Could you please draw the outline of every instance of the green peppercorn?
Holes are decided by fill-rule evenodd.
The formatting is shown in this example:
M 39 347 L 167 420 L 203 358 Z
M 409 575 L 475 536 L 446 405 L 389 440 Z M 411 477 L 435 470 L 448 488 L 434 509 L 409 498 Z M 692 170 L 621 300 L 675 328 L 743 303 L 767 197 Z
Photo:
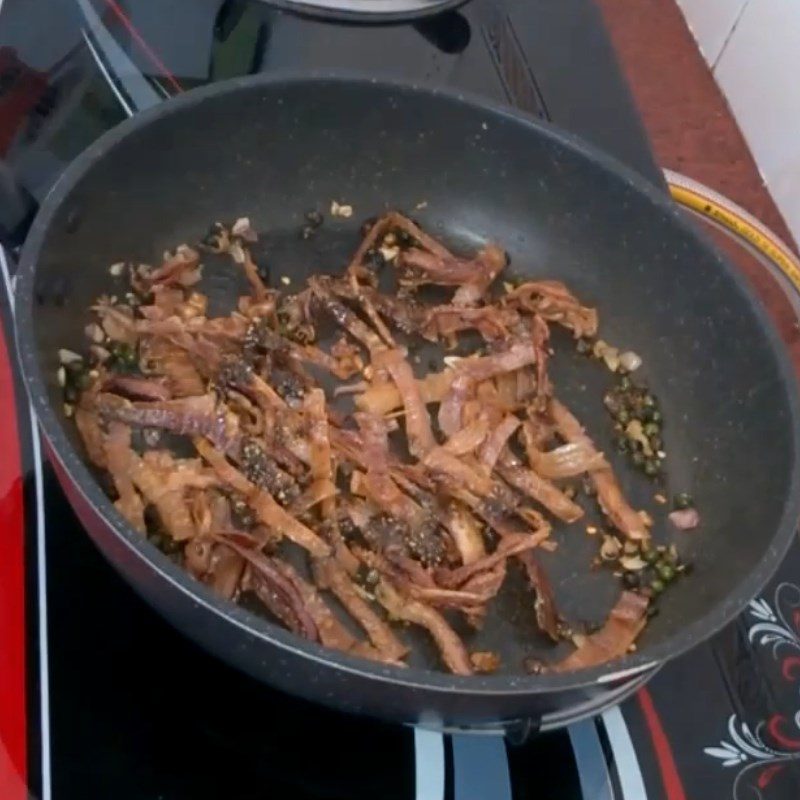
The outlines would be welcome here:
M 649 393 L 645 393 L 642 399 L 643 406 L 651 408 L 656 406 L 656 401 L 654 397 Z
M 632 455 L 632 460 L 634 465 L 638 467 L 642 467 L 645 463 L 645 457 L 642 452 L 637 450 Z
M 655 549 L 649 549 L 643 554 L 643 558 L 648 564 L 653 565 L 659 561 L 660 555 Z
M 660 427 L 657 423 L 653 422 L 647 422 L 643 427 L 643 432 L 647 437 L 651 437 L 660 434 Z
M 657 423 L 661 423 L 663 419 L 663 415 L 662 415 L 661 411 L 656 408 L 650 409 L 650 418 L 652 422 Z
M 651 591 L 655 594 L 659 594 L 664 591 L 665 586 L 662 580 L 655 578 L 650 583 L 650 587 Z
M 629 422 L 630 418 L 630 414 L 628 410 L 624 408 L 622 408 L 617 412 L 616 417 L 620 424 L 625 425 Z
M 660 469 L 660 460 L 651 458 L 645 461 L 644 468 L 644 472 L 649 476 L 654 476 L 658 474 Z
M 685 492 L 683 492 L 676 495 L 674 499 L 674 505 L 676 509 L 686 509 L 692 507 L 694 504 L 692 496 Z
M 109 367 L 124 371 L 131 368 L 136 365 L 138 358 L 135 348 L 127 344 L 119 342 L 114 342 L 110 347 L 111 358 L 109 362 Z
M 623 434 L 625 429 L 623 425 L 619 423 L 615 423 L 613 426 L 613 431 L 618 434 Z
M 616 447 L 619 452 L 624 453 L 628 451 L 629 449 L 630 440 L 626 436 L 621 436 L 616 439 Z
M 666 584 L 672 581 L 676 577 L 676 573 L 674 567 L 666 563 L 663 562 L 656 565 L 656 570 L 660 579 Z
M 626 374 L 622 374 L 622 375 L 619 381 L 619 388 L 623 391 L 627 391 L 631 389 L 632 384 L 630 378 Z

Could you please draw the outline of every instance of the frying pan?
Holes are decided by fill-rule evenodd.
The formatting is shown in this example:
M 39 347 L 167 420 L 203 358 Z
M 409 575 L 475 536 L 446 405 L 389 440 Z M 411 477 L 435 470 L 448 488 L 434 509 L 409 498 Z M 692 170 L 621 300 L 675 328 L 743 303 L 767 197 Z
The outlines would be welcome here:
M 797 517 L 798 390 L 786 354 L 760 305 L 737 275 L 661 192 L 618 163 L 572 136 L 508 109 L 446 92 L 346 76 L 256 76 L 198 89 L 138 115 L 103 136 L 67 169 L 40 209 L 22 253 L 17 286 L 17 340 L 24 376 L 61 482 L 91 538 L 126 579 L 176 627 L 220 657 L 273 686 L 340 708 L 390 719 L 442 726 L 481 726 L 551 714 L 588 701 L 694 646 L 734 618 L 767 580 L 790 543 Z M 675 542 L 696 573 L 666 594 L 634 652 L 612 663 L 573 673 L 526 675 L 521 667 L 524 656 L 554 657 L 533 627 L 529 595 L 512 585 L 494 605 L 484 628 L 469 647 L 499 651 L 503 667 L 492 676 L 454 677 L 439 670 L 435 652 L 421 640 L 407 669 L 384 666 L 324 649 L 210 593 L 141 537 L 117 513 L 86 464 L 72 424 L 64 417 L 57 379 L 58 349 L 82 343 L 87 307 L 101 294 L 116 291 L 107 266 L 122 259 L 151 262 L 167 247 L 198 240 L 211 221 L 248 215 L 263 234 L 258 258 L 297 287 L 311 272 L 341 270 L 358 241 L 359 220 L 389 208 L 406 209 L 456 251 L 471 252 L 490 239 L 508 248 L 516 276 L 559 278 L 601 313 L 601 335 L 642 355 L 646 380 L 663 406 L 669 478 L 662 492 L 691 491 L 702 513 L 702 527 L 694 533 L 671 533 L 657 521 L 655 540 Z M 587 569 L 598 543 L 578 526 L 555 531 L 559 552 L 541 555 L 563 612 L 572 620 L 602 621 L 620 588 L 611 575 Z M 604 449 L 612 449 L 602 398 L 611 378 L 600 365 L 576 358 L 567 339 L 556 342 L 555 385 Z M 241 289 L 228 266 L 207 264 L 205 288 L 216 307 L 231 304 Z M 328 208 L 332 198 L 355 207 L 352 220 L 328 219 L 315 239 L 298 238 L 306 210 Z M 654 485 L 615 461 L 622 484 L 636 506 L 653 508 Z M 109 635 L 125 635 L 123 619 Z

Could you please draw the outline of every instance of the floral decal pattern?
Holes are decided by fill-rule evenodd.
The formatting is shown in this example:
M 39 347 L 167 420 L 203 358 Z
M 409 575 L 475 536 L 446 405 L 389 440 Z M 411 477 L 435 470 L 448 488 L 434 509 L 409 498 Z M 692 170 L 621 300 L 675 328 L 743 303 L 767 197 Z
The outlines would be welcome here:
M 734 800 L 766 800 L 768 789 L 777 775 L 792 761 L 800 761 L 800 709 L 791 717 L 776 713 L 753 728 L 735 714 L 728 719 L 727 737 L 714 746 L 704 748 L 705 754 L 720 761 L 723 768 L 739 768 L 733 786 Z M 797 684 L 800 692 L 800 587 L 790 583 L 781 583 L 775 591 L 772 604 L 760 597 L 750 603 L 747 612 L 749 620 L 748 639 L 753 644 L 767 649 L 778 663 L 782 678 L 789 683 Z

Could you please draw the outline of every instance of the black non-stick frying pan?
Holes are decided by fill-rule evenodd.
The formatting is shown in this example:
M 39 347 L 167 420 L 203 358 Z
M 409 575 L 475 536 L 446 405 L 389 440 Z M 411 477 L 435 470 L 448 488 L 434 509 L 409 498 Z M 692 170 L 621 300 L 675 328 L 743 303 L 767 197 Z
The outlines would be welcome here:
M 360 78 L 258 76 L 199 89 L 139 115 L 102 137 L 69 168 L 44 203 L 23 251 L 17 286 L 18 347 L 27 384 L 67 494 L 96 544 L 133 586 L 178 628 L 216 654 L 266 682 L 315 700 L 392 719 L 443 725 L 473 725 L 537 716 L 586 699 L 691 647 L 732 619 L 767 580 L 790 542 L 797 516 L 798 399 L 793 371 L 765 313 L 739 277 L 697 233 L 663 194 L 610 158 L 566 134 L 516 113 L 452 94 Z M 154 261 L 165 248 L 201 237 L 211 221 L 248 215 L 263 237 L 258 257 L 296 286 L 311 272 L 340 270 L 358 242 L 359 220 L 391 207 L 413 211 L 423 225 L 457 251 L 471 252 L 491 238 L 508 248 L 516 275 L 558 277 L 600 312 L 603 337 L 638 352 L 645 360 L 644 374 L 663 407 L 669 481 L 663 492 L 690 491 L 700 508 L 703 526 L 694 533 L 674 533 L 658 522 L 656 540 L 674 540 L 696 571 L 665 597 L 633 654 L 602 667 L 566 674 L 525 675 L 521 662 L 526 655 L 553 656 L 533 627 L 528 598 L 512 588 L 499 600 L 471 647 L 499 650 L 504 666 L 493 676 L 462 678 L 440 672 L 434 651 L 420 644 L 409 669 L 381 666 L 311 644 L 210 593 L 145 541 L 116 512 L 87 467 L 70 421 L 64 418 L 56 376 L 59 348 L 81 344 L 87 308 L 99 294 L 116 291 L 107 265 L 122 260 Z M 611 575 L 587 569 L 597 543 L 578 527 L 556 531 L 559 552 L 542 555 L 562 609 L 571 620 L 602 621 L 619 589 Z M 599 365 L 575 358 L 566 339 L 555 375 L 557 389 L 604 447 L 610 447 L 610 430 L 601 401 L 610 377 Z M 328 208 L 332 198 L 355 207 L 352 220 L 328 219 L 316 239 L 298 238 L 306 210 Z M 218 307 L 231 303 L 240 290 L 227 266 L 209 264 L 205 287 Z M 635 504 L 653 508 L 654 486 L 619 463 L 618 473 Z M 107 635 L 125 636 L 124 619 Z

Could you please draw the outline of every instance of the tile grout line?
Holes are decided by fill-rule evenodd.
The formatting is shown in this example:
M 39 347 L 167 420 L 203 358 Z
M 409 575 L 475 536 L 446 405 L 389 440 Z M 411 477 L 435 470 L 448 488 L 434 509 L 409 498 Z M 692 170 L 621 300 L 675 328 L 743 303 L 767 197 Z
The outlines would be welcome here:
M 750 4 L 751 0 L 745 0 L 742 6 L 734 20 L 730 30 L 725 38 L 719 53 L 714 61 L 710 66 L 712 73 L 714 73 L 719 63 L 727 49 L 729 44 L 743 17 L 745 12 Z

